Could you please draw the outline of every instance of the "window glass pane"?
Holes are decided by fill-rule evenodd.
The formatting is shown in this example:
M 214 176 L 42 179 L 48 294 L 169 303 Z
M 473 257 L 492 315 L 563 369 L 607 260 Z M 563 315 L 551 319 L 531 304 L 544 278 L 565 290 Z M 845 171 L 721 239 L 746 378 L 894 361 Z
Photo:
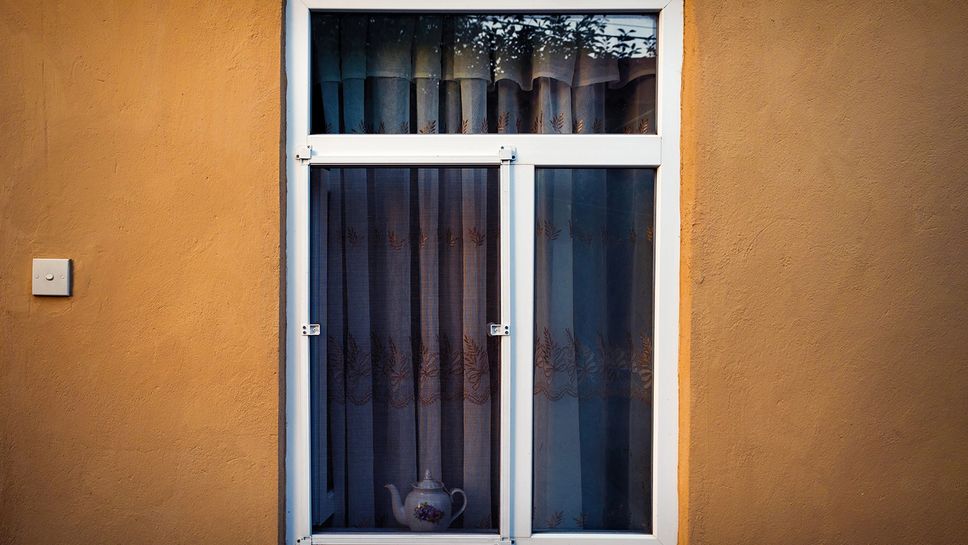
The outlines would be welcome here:
M 654 169 L 552 169 L 536 168 L 536 200 L 533 531 L 600 531 L 651 532 L 652 366 Z
M 656 15 L 580 14 L 557 15 L 495 14 L 482 15 L 313 13 L 312 18 L 313 64 L 312 133 L 504 133 L 583 134 L 604 133 L 655 134 Z
M 499 230 L 498 171 L 494 168 L 313 168 L 311 176 L 311 320 L 321 325 L 321 336 L 311 338 L 311 403 L 313 523 L 315 531 L 496 531 L 498 521 L 499 339 L 487 336 L 487 323 L 499 317 Z M 454 493 L 452 503 L 446 492 L 411 488 L 428 473 Z M 399 489 L 399 509 L 386 484 Z

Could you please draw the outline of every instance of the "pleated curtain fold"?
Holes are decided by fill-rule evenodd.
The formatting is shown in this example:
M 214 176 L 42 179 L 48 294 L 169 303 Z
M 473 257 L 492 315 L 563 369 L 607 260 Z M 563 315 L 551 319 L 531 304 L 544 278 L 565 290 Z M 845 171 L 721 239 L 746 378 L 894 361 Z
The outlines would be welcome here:
M 467 494 L 467 509 L 453 528 L 494 529 L 498 523 L 498 345 L 486 336 L 486 323 L 498 319 L 498 242 L 498 227 L 497 170 L 477 168 L 316 168 L 312 176 L 312 311 L 324 330 L 314 350 L 312 399 L 312 429 L 313 475 L 314 510 L 314 524 L 328 528 L 397 529 L 384 484 L 393 483 L 405 493 L 424 470 Z M 652 218 L 654 175 L 643 169 L 538 169 L 536 173 L 534 529 L 605 529 L 650 531 L 651 444 Z M 654 131 L 654 58 L 619 60 L 595 56 L 574 43 L 513 43 L 487 38 L 474 20 L 447 16 L 347 15 L 313 18 L 313 49 L 323 130 L 327 133 L 529 133 L 552 134 Z
M 416 16 L 335 15 L 313 18 L 314 79 L 318 89 L 319 125 L 313 132 L 354 134 L 377 133 L 451 134 L 496 133 L 604 133 L 655 134 L 655 58 L 646 55 L 623 58 L 606 54 L 588 45 L 579 44 L 574 36 L 557 37 L 539 33 L 518 32 L 505 35 L 476 18 L 438 15 Z M 548 94 L 575 94 L 574 108 L 548 110 Z M 410 86 L 408 92 L 388 95 L 380 92 L 384 79 L 401 80 L 391 85 Z M 597 95 L 605 107 L 590 111 L 586 97 Z

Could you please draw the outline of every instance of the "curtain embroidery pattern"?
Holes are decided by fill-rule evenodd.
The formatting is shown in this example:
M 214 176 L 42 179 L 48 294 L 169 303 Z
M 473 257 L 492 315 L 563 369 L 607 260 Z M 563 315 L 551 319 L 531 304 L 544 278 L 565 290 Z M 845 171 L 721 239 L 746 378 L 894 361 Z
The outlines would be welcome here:
M 450 488 L 461 487 L 467 494 L 467 509 L 451 528 L 494 530 L 498 520 L 499 342 L 486 336 L 486 323 L 498 316 L 498 208 L 496 168 L 373 168 L 313 169 L 311 196 L 311 318 L 324 326 L 324 336 L 313 338 L 311 375 L 312 451 L 313 479 L 313 522 L 317 530 L 355 528 L 385 531 L 398 528 L 384 484 L 392 483 L 405 492 L 426 468 Z M 653 172 L 642 169 L 537 169 L 536 183 L 534 415 L 534 529 L 650 531 L 652 356 L 651 291 Z M 653 132 L 655 111 L 655 35 L 633 40 L 629 31 L 598 16 L 481 16 L 326 14 L 313 14 L 313 132 L 356 134 L 611 133 L 641 134 Z

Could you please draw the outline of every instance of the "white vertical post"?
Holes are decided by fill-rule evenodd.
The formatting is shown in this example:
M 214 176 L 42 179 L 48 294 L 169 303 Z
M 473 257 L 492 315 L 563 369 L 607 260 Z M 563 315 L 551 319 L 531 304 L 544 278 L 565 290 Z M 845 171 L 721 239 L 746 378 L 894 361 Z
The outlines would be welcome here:
M 661 544 L 677 543 L 678 517 L 678 416 L 679 391 L 678 376 L 680 221 L 680 131 L 683 46 L 683 0 L 671 0 L 659 15 L 657 61 L 657 131 L 662 140 L 661 163 L 657 170 L 655 199 L 654 294 L 653 325 L 654 349 L 653 510 L 653 533 Z
M 511 469 L 512 389 L 513 380 L 511 371 L 512 367 L 511 340 L 510 336 L 502 336 L 500 344 L 500 413 L 501 417 L 500 428 L 500 458 L 499 462 L 500 500 L 499 531 L 502 538 L 510 537 L 511 503 Z M 510 159 L 502 159 L 500 172 L 500 323 L 511 324 L 511 241 L 512 237 L 511 216 L 511 192 L 512 172 Z
M 511 188 L 511 223 L 509 232 L 511 261 L 511 356 L 513 388 L 511 409 L 513 430 L 511 441 L 513 456 L 512 481 L 514 502 L 511 520 L 511 538 L 526 538 L 531 536 L 533 420 L 533 357 L 534 245 L 535 219 L 534 165 L 523 165 L 512 166 L 514 184 Z
M 288 35 L 286 42 L 287 76 L 289 83 L 287 87 L 287 222 L 286 251 L 292 258 L 287 260 L 286 291 L 287 310 L 286 341 L 286 544 L 293 545 L 311 535 L 309 369 L 309 338 L 300 334 L 301 324 L 308 323 L 309 311 L 309 216 L 309 167 L 295 160 L 293 150 L 304 143 L 309 132 L 309 106 L 310 13 L 305 4 L 298 0 L 287 2 Z

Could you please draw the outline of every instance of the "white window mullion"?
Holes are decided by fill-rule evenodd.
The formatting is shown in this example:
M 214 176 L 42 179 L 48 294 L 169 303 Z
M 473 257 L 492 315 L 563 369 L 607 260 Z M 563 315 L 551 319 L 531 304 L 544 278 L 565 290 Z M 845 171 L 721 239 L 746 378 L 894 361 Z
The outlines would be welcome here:
M 512 454 L 511 441 L 513 425 L 512 404 L 512 366 L 513 356 L 510 336 L 501 337 L 499 362 L 501 366 L 500 381 L 500 468 L 499 472 L 500 508 L 499 533 L 502 538 L 510 537 L 510 527 L 512 496 L 511 476 L 512 472 Z M 513 169 L 511 161 L 504 160 L 500 168 L 500 310 L 500 323 L 511 324 L 512 314 L 511 282 L 512 270 L 512 258 L 511 251 L 513 235 L 511 214 Z
M 535 168 L 533 164 L 518 164 L 513 166 L 513 184 L 511 190 L 511 267 L 511 320 L 512 325 L 511 344 L 511 358 L 513 389 L 512 418 L 513 426 L 512 445 L 513 467 L 511 479 L 513 490 L 513 507 L 511 515 L 511 537 L 518 538 L 531 536 L 532 490 L 533 407 L 534 278 L 535 240 L 535 191 L 534 178 Z
M 305 141 L 305 135 L 309 133 L 310 53 L 310 12 L 302 2 L 289 2 L 287 9 L 287 74 L 290 82 L 288 102 L 294 106 L 287 111 L 287 224 L 286 239 L 288 260 L 286 282 L 287 311 L 286 316 L 286 423 L 286 542 L 292 544 L 311 535 L 310 403 L 309 338 L 301 334 L 302 324 L 308 323 L 309 313 L 309 167 L 295 160 L 293 150 Z
M 646 545 L 667 545 L 661 541 L 655 535 L 640 535 L 616 533 L 592 533 L 540 533 L 527 538 L 516 540 L 519 545 Z
M 406 3 L 406 11 L 438 11 L 454 13 L 484 13 L 488 12 L 523 13 L 551 10 L 562 12 L 576 12 L 601 10 L 622 11 L 638 11 L 649 12 L 664 9 L 670 0 L 609 0 L 597 4 L 592 0 L 541 0 L 523 3 L 519 0 L 490 0 L 486 3 L 479 0 L 411 0 Z M 345 0 L 300 0 L 310 9 L 328 10 L 327 9 L 393 12 L 402 10 L 400 0 L 353 0 L 351 4 Z
M 656 173 L 654 258 L 653 379 L 653 532 L 659 542 L 670 545 L 678 541 L 678 453 L 679 385 L 678 381 L 680 218 L 680 133 L 682 64 L 683 56 L 683 2 L 671 1 L 659 15 L 658 42 L 657 103 L 658 107 L 657 130 L 663 138 L 662 153 L 663 160 Z
M 498 161 L 497 151 L 502 145 L 516 148 L 516 163 L 566 167 L 599 166 L 650 167 L 660 164 L 662 157 L 662 137 L 654 135 L 597 134 L 589 135 L 493 134 L 465 135 L 461 134 L 314 134 L 303 141 L 312 148 L 309 163 L 336 166 L 456 165 L 469 166 L 496 165 Z
M 296 545 L 349 545 L 502 545 L 499 538 L 492 534 L 447 534 L 443 533 L 417 534 L 387 533 L 351 533 L 347 534 L 314 534 L 310 541 L 300 543 Z

